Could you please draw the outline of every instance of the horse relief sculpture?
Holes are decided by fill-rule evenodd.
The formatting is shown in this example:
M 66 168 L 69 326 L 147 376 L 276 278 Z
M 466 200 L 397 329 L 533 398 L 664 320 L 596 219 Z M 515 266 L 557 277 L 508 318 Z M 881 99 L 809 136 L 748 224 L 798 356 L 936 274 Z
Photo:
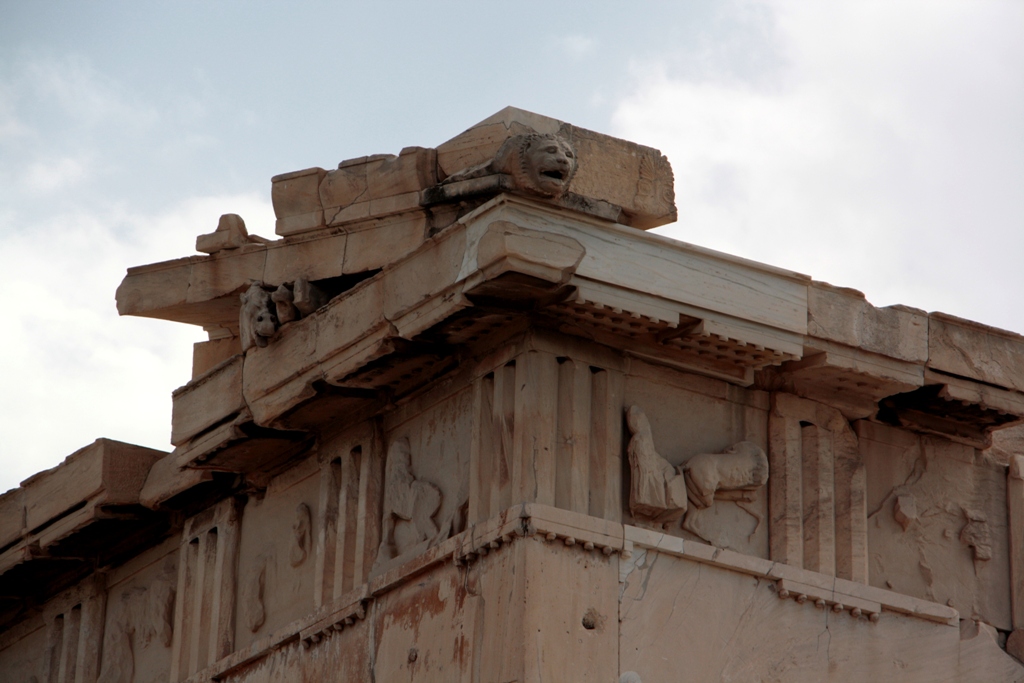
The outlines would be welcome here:
M 439 534 L 439 529 L 433 518 L 441 506 L 442 494 L 439 488 L 427 482 L 415 478 L 411 470 L 411 451 L 409 440 L 403 437 L 394 441 L 388 451 L 385 468 L 384 499 L 382 526 L 382 537 L 375 563 L 375 568 L 388 560 L 395 558 L 419 544 L 436 538 Z M 407 522 L 402 534 L 396 534 L 396 528 L 400 522 Z
M 697 509 L 709 508 L 715 499 L 751 502 L 753 492 L 766 484 L 768 479 L 768 460 L 765 451 L 751 441 L 741 441 L 721 453 L 699 454 L 691 457 L 682 467 L 690 500 Z
M 682 465 L 674 466 L 658 454 L 654 446 L 650 423 L 642 409 L 634 405 L 626 410 L 626 420 L 632 436 L 627 449 L 631 473 L 630 498 L 630 510 L 634 517 L 665 525 L 685 517 L 689 518 L 688 510 L 708 509 L 715 500 L 729 500 L 737 503 L 754 501 L 757 490 L 767 483 L 769 472 L 767 455 L 763 449 L 748 440 L 739 442 L 722 453 L 707 453 L 695 455 Z M 749 513 L 760 521 L 760 516 L 743 507 Z
M 444 184 L 499 174 L 510 176 L 516 190 L 548 198 L 557 198 L 566 193 L 577 168 L 576 151 L 566 139 L 550 134 L 529 133 L 510 137 L 501 146 L 493 159 L 489 162 L 454 173 L 445 180 Z
M 272 289 L 260 282 L 255 282 L 240 296 L 241 302 L 239 324 L 242 352 L 246 351 L 253 346 L 266 347 L 281 325 L 306 317 L 328 301 L 325 293 L 307 280 L 300 278 L 293 283 L 286 283 Z

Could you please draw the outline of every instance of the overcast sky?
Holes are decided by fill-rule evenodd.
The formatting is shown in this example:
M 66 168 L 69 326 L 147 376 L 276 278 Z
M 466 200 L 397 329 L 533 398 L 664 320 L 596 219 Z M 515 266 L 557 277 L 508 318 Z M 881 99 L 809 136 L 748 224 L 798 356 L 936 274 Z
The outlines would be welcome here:
M 465 2 L 285 3 L 97 2 L 0 3 L 0 252 L 6 277 L 0 377 L 0 492 L 102 436 L 169 450 L 171 391 L 190 379 L 191 345 L 205 336 L 199 327 L 115 315 L 114 292 L 127 267 L 193 254 L 195 235 L 213 231 L 220 213 L 240 213 L 252 232 L 273 238 L 270 176 L 311 166 L 332 167 L 341 159 L 440 143 L 509 104 L 659 148 L 674 165 L 680 221 L 658 231 L 675 238 L 810 274 L 817 279 L 862 290 L 875 305 L 899 303 L 953 314 L 1024 332 L 1024 67 L 1024 2 L 656 2 L 647 3 Z

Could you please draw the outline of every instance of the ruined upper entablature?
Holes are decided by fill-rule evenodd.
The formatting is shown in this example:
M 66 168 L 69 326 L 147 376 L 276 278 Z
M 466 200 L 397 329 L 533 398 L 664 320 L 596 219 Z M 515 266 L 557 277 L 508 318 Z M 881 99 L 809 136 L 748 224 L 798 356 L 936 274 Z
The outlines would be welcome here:
M 676 220 L 672 171 L 667 159 L 659 151 L 516 108 L 508 107 L 435 148 L 407 147 L 398 155 L 378 154 L 341 161 L 334 171 L 316 167 L 275 176 L 272 183 L 278 235 L 289 236 L 367 220 L 430 209 L 436 221 L 446 221 L 497 194 L 508 192 L 554 201 L 566 208 L 645 230 Z M 437 210 L 446 204 L 460 207 L 455 213 Z

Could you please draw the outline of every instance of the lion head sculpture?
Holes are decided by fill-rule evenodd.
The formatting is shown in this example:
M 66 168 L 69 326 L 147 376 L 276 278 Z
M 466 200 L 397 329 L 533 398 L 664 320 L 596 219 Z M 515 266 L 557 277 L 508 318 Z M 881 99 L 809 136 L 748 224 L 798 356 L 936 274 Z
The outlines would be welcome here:
M 269 339 L 275 334 L 279 326 L 279 322 L 274 308 L 270 293 L 265 290 L 260 283 L 253 283 L 248 290 L 240 295 L 241 302 L 239 326 L 240 330 L 241 344 L 243 352 L 253 346 L 266 347 Z
M 577 158 L 575 150 L 569 142 L 562 138 L 549 134 L 529 133 L 508 138 L 496 154 L 493 164 L 494 170 L 512 176 L 517 189 L 550 198 L 558 198 L 566 192 L 577 169 Z

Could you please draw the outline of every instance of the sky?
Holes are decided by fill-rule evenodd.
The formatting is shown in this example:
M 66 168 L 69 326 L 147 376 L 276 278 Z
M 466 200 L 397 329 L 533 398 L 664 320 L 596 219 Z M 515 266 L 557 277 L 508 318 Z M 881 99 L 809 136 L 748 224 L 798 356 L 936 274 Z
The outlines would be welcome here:
M 0 2 L 0 259 L 5 271 L 4 332 L 0 346 L 0 492 L 102 436 L 169 451 L 171 392 L 190 378 L 192 344 L 206 337 L 200 327 L 117 315 L 113 295 L 127 267 L 192 255 L 196 235 L 213 231 L 221 213 L 242 214 L 251 233 L 274 238 L 269 179 L 275 174 L 413 146 L 436 146 L 509 104 L 658 148 L 674 165 L 679 221 L 656 232 L 863 291 L 874 305 L 906 304 L 1024 333 L 1024 266 L 1024 3 L 1016 0 L 805 2 L 757 0 L 705 2 L 286 2 Z

